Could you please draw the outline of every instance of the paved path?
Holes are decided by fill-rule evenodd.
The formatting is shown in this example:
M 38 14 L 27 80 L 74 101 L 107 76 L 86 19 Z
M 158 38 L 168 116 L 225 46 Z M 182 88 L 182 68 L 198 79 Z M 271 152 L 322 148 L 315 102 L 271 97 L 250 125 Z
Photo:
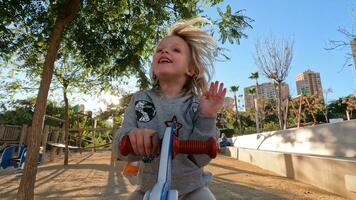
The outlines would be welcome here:
M 117 199 L 119 200 L 126 199 L 130 192 L 134 190 L 135 186 L 131 185 L 128 180 L 122 177 L 119 172 L 122 168 L 123 162 L 118 162 L 118 166 L 114 166 L 114 163 L 110 161 L 110 152 L 98 152 L 94 154 L 86 152 L 81 155 L 75 154 L 71 157 L 69 166 L 63 166 L 62 161 L 47 164 L 40 166 L 37 175 L 35 194 L 35 199 Z M 206 171 L 211 171 L 214 175 L 214 180 L 209 186 L 218 199 L 228 200 L 237 199 L 291 199 L 340 200 L 345 198 L 334 195 L 310 185 L 288 179 L 249 164 L 227 157 L 219 156 L 210 165 L 206 167 Z M 0 171 L 0 199 L 15 199 L 17 190 L 20 180 L 20 176 L 15 174 L 13 170 Z

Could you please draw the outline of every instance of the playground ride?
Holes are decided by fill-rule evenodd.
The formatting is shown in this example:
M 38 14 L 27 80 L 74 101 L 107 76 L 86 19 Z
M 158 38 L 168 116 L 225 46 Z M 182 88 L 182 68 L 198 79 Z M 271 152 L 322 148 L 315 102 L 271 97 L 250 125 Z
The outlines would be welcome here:
M 9 146 L 5 148 L 1 157 L 0 166 L 3 169 L 5 169 L 9 167 L 13 167 L 16 169 L 21 168 L 25 162 L 26 155 L 27 149 L 25 146 L 21 145 L 20 144 L 17 151 L 18 153 L 14 158 L 13 154 L 15 150 L 16 146 Z M 40 151 L 38 158 L 38 164 L 40 164 L 42 159 L 42 148 L 41 146 Z
M 211 137 L 206 141 L 198 141 L 194 140 L 186 141 L 179 141 L 175 134 L 176 124 L 174 123 L 171 127 L 167 127 L 164 134 L 161 146 L 160 158 L 158 175 L 156 183 L 151 191 L 147 191 L 144 196 L 144 200 L 178 200 L 178 191 L 170 188 L 171 182 L 171 162 L 175 155 L 179 153 L 184 154 L 207 154 L 211 158 L 215 158 L 217 154 L 219 148 L 215 138 Z M 121 154 L 125 156 L 133 152 L 129 137 L 128 135 L 125 135 L 120 142 L 119 147 L 118 147 Z

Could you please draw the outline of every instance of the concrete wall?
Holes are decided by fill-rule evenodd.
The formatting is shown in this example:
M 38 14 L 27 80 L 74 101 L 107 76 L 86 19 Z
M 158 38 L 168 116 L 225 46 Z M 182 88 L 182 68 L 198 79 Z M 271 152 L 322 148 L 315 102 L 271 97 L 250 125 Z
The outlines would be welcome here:
M 312 155 L 334 156 L 339 157 L 350 157 L 348 158 L 356 157 L 356 120 L 352 120 L 331 124 L 327 124 L 305 127 L 297 129 L 290 129 L 283 131 L 274 131 L 235 137 L 231 138 L 235 147 L 273 151 L 307 154 Z
M 307 155 L 278 152 L 265 151 L 232 147 L 227 147 L 222 149 L 222 154 L 233 157 L 239 160 L 253 164 L 265 169 L 272 171 L 280 175 L 307 183 L 336 194 L 352 199 L 356 199 L 356 159 L 349 158 L 345 159 L 317 156 L 311 156 Z

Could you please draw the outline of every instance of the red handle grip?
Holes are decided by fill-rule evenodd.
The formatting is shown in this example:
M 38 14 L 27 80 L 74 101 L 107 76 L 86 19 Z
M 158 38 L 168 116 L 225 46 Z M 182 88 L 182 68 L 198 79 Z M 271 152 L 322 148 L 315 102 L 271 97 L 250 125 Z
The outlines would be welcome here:
M 211 158 L 215 158 L 217 154 L 219 148 L 215 138 L 212 137 L 205 141 L 193 140 L 180 141 L 175 137 L 174 136 L 173 143 L 173 158 L 176 154 L 180 153 L 185 154 L 206 154 Z
M 175 135 L 173 138 L 173 140 L 172 157 L 174 158 L 176 154 L 180 153 L 185 154 L 206 154 L 211 158 L 215 158 L 217 154 L 219 148 L 215 138 L 211 137 L 207 141 L 189 140 L 183 141 L 179 141 Z M 121 140 L 118 147 L 120 152 L 123 156 L 127 156 L 129 153 L 133 153 L 133 151 L 130 140 L 128 135 L 125 135 Z
M 128 135 L 124 135 L 121 140 L 118 147 L 120 152 L 123 156 L 127 156 L 129 153 L 133 153 L 133 151 L 130 140 Z

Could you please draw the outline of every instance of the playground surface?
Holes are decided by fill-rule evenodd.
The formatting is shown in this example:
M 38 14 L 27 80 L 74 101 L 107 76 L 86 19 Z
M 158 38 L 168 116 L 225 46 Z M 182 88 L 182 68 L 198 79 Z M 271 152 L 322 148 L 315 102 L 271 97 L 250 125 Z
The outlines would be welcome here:
M 117 162 L 117 166 L 110 160 L 111 152 L 107 151 L 93 153 L 88 152 L 72 154 L 69 165 L 63 167 L 63 160 L 58 160 L 54 162 L 41 165 L 38 170 L 35 188 L 35 199 L 104 199 L 111 200 L 115 199 L 119 200 L 126 199 L 130 193 L 135 189 L 135 185 L 131 185 L 127 179 L 123 177 L 120 173 L 124 163 L 121 161 Z M 345 198 L 330 193 L 310 185 L 286 178 L 252 165 L 224 156 L 219 156 L 204 169 L 214 174 L 214 179 L 209 186 L 217 199 L 229 200 L 242 199 L 255 200 L 270 199 L 291 199 L 340 200 Z M 15 199 L 21 176 L 11 169 L 9 170 L 0 170 L 0 199 Z

